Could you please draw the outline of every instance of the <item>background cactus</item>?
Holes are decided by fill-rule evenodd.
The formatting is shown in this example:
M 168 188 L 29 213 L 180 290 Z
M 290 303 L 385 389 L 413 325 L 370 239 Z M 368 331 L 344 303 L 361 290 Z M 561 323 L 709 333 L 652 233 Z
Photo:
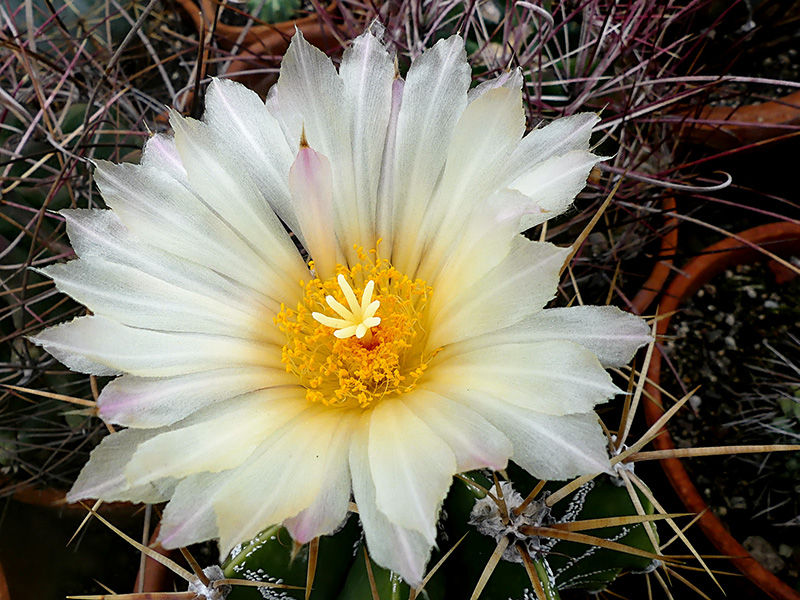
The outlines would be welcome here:
M 649 571 L 660 564 L 651 557 L 633 555 L 595 545 L 551 538 L 544 535 L 526 535 L 527 528 L 595 519 L 638 515 L 626 489 L 609 476 L 601 475 L 585 483 L 551 508 L 543 500 L 562 485 L 552 482 L 545 485 L 533 501 L 524 505 L 517 518 L 505 526 L 492 524 L 492 519 L 521 505 L 528 492 L 536 487 L 537 480 L 512 463 L 507 471 L 509 479 L 500 484 L 506 509 L 492 510 L 499 495 L 489 473 L 473 472 L 455 481 L 445 502 L 440 523 L 439 551 L 430 561 L 429 570 L 434 569 L 441 557 L 455 546 L 417 597 L 433 600 L 446 597 L 468 598 L 475 590 L 502 537 L 510 539 L 508 546 L 479 597 L 487 599 L 526 599 L 536 596 L 519 549 L 526 549 L 549 598 L 559 598 L 558 589 L 579 588 L 592 592 L 602 591 L 623 572 Z M 321 539 L 311 599 L 361 600 L 372 597 L 373 585 L 381 599 L 404 600 L 414 597 L 409 587 L 395 574 L 367 561 L 356 518 L 352 517 L 337 534 Z M 308 573 L 309 547 L 295 548 L 287 531 L 273 526 L 248 543 L 236 548 L 224 565 L 225 576 L 304 587 Z M 645 528 L 656 529 L 653 523 L 634 523 L 591 530 L 590 535 L 652 554 L 658 553 Z M 265 598 L 306 598 L 304 590 L 255 589 L 235 587 L 230 600 Z M 647 514 L 652 514 L 654 508 L 641 493 L 639 499 Z
M 248 0 L 247 5 L 247 9 L 249 13 L 258 19 L 267 23 L 277 23 L 287 21 L 295 17 L 301 6 L 300 0 Z

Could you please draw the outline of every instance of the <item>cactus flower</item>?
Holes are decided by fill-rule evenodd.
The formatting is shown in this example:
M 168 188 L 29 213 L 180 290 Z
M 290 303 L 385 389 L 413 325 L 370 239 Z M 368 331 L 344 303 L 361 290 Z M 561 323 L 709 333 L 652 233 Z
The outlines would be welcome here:
M 274 523 L 283 523 L 299 543 L 337 531 L 355 501 L 371 557 L 415 585 L 420 582 L 436 538 L 439 509 L 455 473 L 482 468 L 503 469 L 509 458 L 540 478 L 561 479 L 609 470 L 606 440 L 592 407 L 620 393 L 604 367 L 624 365 L 649 334 L 642 320 L 611 307 L 543 308 L 553 298 L 568 249 L 526 239 L 521 232 L 567 210 L 598 158 L 589 151 L 589 136 L 597 117 L 587 113 L 561 119 L 527 134 L 520 72 L 509 72 L 473 88 L 462 38 L 444 39 L 415 59 L 403 80 L 383 43 L 369 31 L 352 42 L 338 68 L 296 33 L 266 103 L 240 84 L 216 79 L 209 85 L 203 121 L 171 115 L 172 136 L 154 135 L 146 143 L 140 165 L 98 162 L 94 176 L 108 208 L 62 212 L 77 259 L 40 270 L 92 313 L 41 332 L 32 340 L 74 371 L 118 377 L 105 386 L 98 400 L 99 417 L 120 427 L 96 448 L 67 498 L 167 503 L 161 526 L 161 543 L 172 548 L 219 537 L 222 554 Z

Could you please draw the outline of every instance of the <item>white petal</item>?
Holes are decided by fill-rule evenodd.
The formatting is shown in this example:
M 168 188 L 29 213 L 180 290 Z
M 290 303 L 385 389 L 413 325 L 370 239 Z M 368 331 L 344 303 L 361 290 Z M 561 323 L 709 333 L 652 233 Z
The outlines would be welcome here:
M 184 184 L 188 184 L 188 179 L 179 154 L 173 137 L 162 134 L 153 134 L 145 143 L 141 160 L 141 166 L 156 168 L 163 170 L 173 178 Z
M 337 73 L 330 59 L 318 49 L 306 42 L 301 33 L 297 32 L 293 37 L 289 48 L 281 64 L 281 72 L 269 105 L 287 133 L 289 143 L 299 144 L 301 131 L 304 130 L 309 146 L 329 159 L 334 175 L 332 184 L 336 220 L 335 227 L 339 238 L 349 242 L 341 247 L 346 256 L 353 260 L 356 256 L 351 244 L 361 244 L 370 247 L 374 240 L 362 239 L 361 232 L 372 230 L 372 222 L 362 223 L 361 208 L 355 202 L 357 196 L 349 114 L 352 107 L 348 106 L 344 83 Z
M 221 473 L 198 473 L 187 477 L 179 482 L 169 500 L 161 519 L 158 541 L 166 548 L 180 548 L 218 537 L 217 519 L 213 506 L 214 491 L 222 489 L 231 473 L 226 471 Z
M 296 152 L 299 137 L 288 143 L 278 122 L 255 92 L 231 80 L 214 78 L 208 88 L 204 118 L 212 138 L 222 154 L 233 157 L 238 170 L 254 183 L 263 200 L 268 203 L 294 232 L 300 229 L 294 215 L 288 185 L 288 173 Z
M 307 276 L 307 269 L 293 242 L 267 201 L 261 188 L 238 163 L 238 153 L 226 153 L 212 129 L 204 123 L 181 117 L 172 111 L 170 121 L 175 133 L 175 140 L 193 189 L 220 221 L 257 255 L 265 265 L 269 265 L 278 277 L 282 276 L 292 283 Z M 208 249 L 202 248 L 197 251 L 208 255 Z
M 403 91 L 405 83 L 402 78 L 397 77 L 392 84 L 392 92 L 388 125 L 380 172 L 381 174 L 378 190 L 378 197 L 376 211 L 376 217 L 377 237 L 383 240 L 382 247 L 392 249 L 392 243 L 394 210 L 393 204 L 397 196 L 399 187 L 402 183 L 400 174 L 395 167 L 397 160 L 397 140 L 398 118 L 402 105 Z
M 443 227 L 458 227 L 460 231 L 457 243 L 448 253 L 449 257 L 439 263 L 437 274 L 428 276 L 427 281 L 434 284 L 436 288 L 457 290 L 467 282 L 474 282 L 498 264 L 509 254 L 517 234 L 525 229 L 520 222 L 524 215 L 537 213 L 541 210 L 533 201 L 516 190 L 504 189 L 494 193 L 463 220 L 452 220 Z M 426 266 L 431 263 L 425 256 Z
M 385 514 L 378 510 L 376 502 L 376 491 L 369 456 L 369 440 L 370 434 L 369 415 L 366 416 L 355 430 L 349 458 L 353 484 L 353 490 L 366 540 L 369 553 L 372 559 L 380 565 L 398 573 L 412 586 L 417 586 L 421 583 L 425 570 L 425 566 L 430 556 L 432 545 L 422 534 L 417 531 L 401 527 L 389 521 Z
M 449 391 L 451 397 L 463 403 L 482 415 L 510 438 L 514 447 L 512 460 L 538 478 L 549 480 L 563 480 L 582 475 L 611 472 L 606 438 L 594 413 L 554 416 L 523 409 L 497 399 L 488 398 L 483 394 L 475 392 L 460 392 L 456 396 Z
M 170 430 L 140 445 L 125 468 L 125 474 L 132 486 L 140 486 L 149 482 L 169 477 L 179 479 L 202 471 L 217 472 L 235 468 L 242 464 L 260 444 L 281 427 L 293 419 L 307 407 L 303 389 L 297 387 L 255 392 L 206 407 L 182 422 L 173 425 Z
M 341 254 L 334 229 L 334 210 L 332 196 L 332 180 L 331 165 L 327 158 L 308 147 L 301 147 L 289 173 L 289 182 L 295 213 L 297 217 L 306 247 L 314 261 L 317 276 L 323 280 L 333 277 Z
M 457 472 L 486 468 L 501 470 L 506 467 L 507 461 L 512 452 L 512 445 L 506 436 L 477 413 L 454 401 L 424 389 L 418 389 L 403 398 L 403 402 L 439 437 L 443 439 L 455 454 L 457 461 Z
M 564 212 L 572 203 L 576 195 L 585 187 L 588 176 L 593 166 L 604 159 L 584 150 L 576 150 L 566 154 L 550 158 L 509 185 L 510 189 L 515 189 L 527 196 L 540 206 L 544 213 L 523 218 L 524 227 L 528 228 Z
M 525 136 L 510 158 L 507 165 L 507 175 L 510 181 L 514 181 L 532 171 L 535 167 L 551 157 L 563 155 L 576 150 L 588 150 L 592 128 L 599 122 L 600 118 L 595 113 L 582 113 L 555 120 L 543 128 L 535 129 Z
M 468 214 L 487 199 L 501 183 L 501 175 L 509 156 L 525 131 L 525 112 L 522 106 L 522 93 L 520 89 L 512 90 L 505 87 L 498 87 L 483 94 L 468 106 L 457 123 L 447 153 L 447 160 L 441 182 L 429 207 L 417 243 L 420 248 L 424 248 L 424 265 L 416 275 L 425 279 L 440 265 L 447 250 L 454 245 L 463 232 L 463 215 Z
M 432 545 L 436 537 L 436 525 L 441 504 L 457 470 L 456 460 L 451 448 L 401 401 L 391 400 L 379 404 L 373 411 L 370 422 L 369 447 L 369 458 L 372 477 L 375 486 L 377 507 L 393 524 L 421 532 Z
M 340 70 L 348 111 L 355 185 L 354 196 L 350 199 L 359 215 L 358 220 L 362 227 L 356 242 L 372 249 L 375 241 L 375 226 L 377 195 L 388 122 L 391 114 L 392 88 L 394 77 L 394 63 L 384 46 L 368 31 L 355 39 L 344 54 Z
M 451 281 L 443 285 L 440 281 L 436 281 L 431 308 L 431 331 L 428 343 L 430 348 L 435 348 L 506 327 L 539 310 L 553 297 L 557 288 L 560 269 L 569 253 L 569 249 L 563 249 L 547 243 L 531 242 L 521 236 L 517 236 L 507 257 L 498 265 L 476 281 L 474 275 L 463 269 L 458 271 L 464 274 L 461 281 Z
M 135 268 L 164 281 L 188 290 L 219 300 L 242 312 L 253 314 L 268 310 L 267 299 L 253 289 L 232 281 L 205 267 L 181 259 L 145 244 L 128 230 L 112 210 L 67 209 L 60 212 L 66 219 L 69 238 L 77 255 L 84 260 L 103 260 Z
M 286 373 L 284 369 L 275 369 L 256 367 L 232 367 L 163 378 L 144 378 L 127 375 L 116 379 L 105 386 L 98 399 L 99 414 L 104 421 L 136 428 L 149 428 L 170 425 L 208 405 L 259 389 L 296 384 L 296 377 Z
M 294 251 L 295 262 L 288 261 L 285 273 L 279 266 L 265 260 L 262 254 L 253 247 L 254 242 L 226 223 L 196 194 L 162 171 L 137 165 L 99 162 L 94 176 L 106 202 L 134 234 L 147 243 L 186 260 L 208 267 L 229 278 L 251 287 L 263 294 L 274 299 L 297 293 L 297 283 L 307 272 L 298 253 Z M 260 242 L 269 247 L 272 240 L 266 237 Z
M 254 314 L 242 312 L 221 301 L 189 291 L 128 266 L 93 258 L 89 260 L 76 260 L 47 267 L 38 271 L 53 279 L 58 289 L 90 308 L 94 314 L 106 316 L 123 324 L 135 327 L 165 330 L 243 336 L 278 343 L 282 341 L 268 314 L 262 317 L 263 310 Z
M 500 87 L 504 87 L 513 90 L 521 90 L 523 82 L 522 74 L 520 68 L 516 68 L 511 71 L 505 71 L 496 77 L 492 79 L 483 82 L 469 90 L 468 95 L 468 101 L 472 102 L 487 92 Z
M 595 405 L 622 393 L 614 384 L 593 353 L 571 341 L 553 340 L 538 343 L 496 345 L 458 354 L 450 353 L 429 367 L 426 378 L 442 389 L 467 390 L 484 393 L 488 396 L 501 399 L 511 404 L 553 415 L 590 412 Z
M 75 502 L 89 498 L 110 501 L 123 501 L 157 503 L 168 499 L 157 486 L 148 482 L 141 486 L 132 488 L 124 474 L 124 470 L 139 445 L 163 433 L 163 430 L 126 430 L 106 436 L 92 452 L 89 461 L 83 468 L 78 478 L 67 496 L 67 502 Z
M 214 504 L 218 524 L 222 554 L 226 555 L 236 543 L 253 537 L 266 527 L 293 517 L 313 504 L 319 494 L 328 464 L 329 449 L 335 435 L 348 430 L 355 413 L 344 410 L 334 410 L 314 406 L 278 432 L 259 447 L 243 465 L 235 470 L 222 489 L 216 493 Z
M 638 348 L 651 341 L 650 328 L 641 318 L 611 306 L 575 306 L 577 307 L 547 309 L 531 315 L 509 328 L 458 343 L 445 349 L 448 356 L 498 344 L 523 344 L 556 340 L 568 340 L 579 344 L 595 354 L 604 367 L 619 367 L 628 363 Z
M 228 366 L 259 366 L 281 368 L 280 347 L 234 338 L 201 334 L 167 333 L 128 327 L 100 316 L 79 318 L 67 323 L 50 328 L 31 338 L 34 343 L 42 346 L 57 359 L 72 369 L 81 372 L 86 368 L 85 360 L 105 366 L 108 370 L 104 374 L 123 372 L 149 377 L 170 376 L 222 368 Z
M 395 172 L 391 176 L 395 182 L 394 197 L 391 201 L 393 232 L 385 240 L 391 249 L 391 259 L 394 266 L 404 273 L 413 273 L 418 265 L 409 263 L 416 248 L 414 243 L 421 228 L 428 204 L 444 167 L 448 147 L 456 124 L 467 104 L 467 92 L 470 81 L 470 70 L 466 60 L 463 40 L 456 35 L 438 42 L 414 61 L 409 69 L 403 91 L 396 132 L 395 164 L 389 167 Z
M 345 420 L 339 425 L 338 430 L 332 437 L 325 459 L 326 463 L 320 491 L 311 505 L 296 516 L 284 521 L 284 525 L 290 532 L 294 540 L 300 543 L 307 543 L 317 536 L 331 534 L 340 526 L 347 515 L 351 496 L 351 479 L 348 459 L 352 436 L 354 418 Z
M 416 275 L 427 280 L 429 273 L 439 267 L 445 256 L 445 251 L 451 248 L 463 232 L 463 215 L 468 214 L 488 198 L 501 183 L 500 176 L 510 154 L 521 138 L 525 128 L 525 116 L 520 88 L 514 90 L 504 87 L 498 87 L 481 95 L 464 110 L 455 128 L 447 153 L 447 160 L 441 182 L 429 207 L 417 243 L 421 255 L 424 247 L 424 265 Z

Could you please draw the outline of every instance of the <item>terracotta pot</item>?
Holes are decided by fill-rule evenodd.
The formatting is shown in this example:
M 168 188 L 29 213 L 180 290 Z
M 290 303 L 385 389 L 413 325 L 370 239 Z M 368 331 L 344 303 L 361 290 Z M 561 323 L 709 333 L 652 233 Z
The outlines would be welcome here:
M 310 14 L 301 18 L 274 24 L 256 24 L 249 28 L 240 44 L 244 47 L 257 47 L 261 49 L 261 53 L 277 55 L 284 53 L 288 47 L 289 41 L 296 28 L 302 31 L 307 40 L 314 45 L 320 47 L 337 45 L 338 42 L 330 26 L 318 14 Z M 207 31 L 213 26 L 216 13 L 220 2 L 213 0 L 175 0 L 194 22 L 198 32 Z M 233 48 L 245 28 L 217 22 L 214 28 L 220 46 L 227 50 Z M 336 3 L 332 2 L 325 7 L 329 17 L 336 11 Z
M 0 565 L 0 600 L 10 600 L 10 595 L 6 578 L 1 563 Z
M 738 234 L 740 240 L 728 238 L 705 249 L 701 255 L 691 260 L 672 281 L 664 293 L 660 308 L 660 314 L 669 315 L 706 283 L 730 266 L 755 262 L 766 257 L 748 244 L 763 247 L 774 254 L 784 257 L 793 254 L 800 254 L 800 226 L 782 222 L 755 227 Z M 739 542 L 735 540 L 712 512 L 694 485 L 679 459 L 663 459 L 661 463 L 672 485 L 688 510 L 694 513 L 704 513 L 699 520 L 699 525 L 721 554 L 737 557 L 730 560 L 738 569 L 772 598 L 778 600 L 800 600 L 800 593 L 794 590 L 763 567 L 751 557 Z M 645 413 L 648 424 L 652 425 L 664 412 L 660 391 L 654 386 L 660 385 L 661 355 L 657 351 L 653 356 L 647 378 L 655 385 L 647 384 L 646 389 L 653 401 L 644 402 Z M 675 445 L 667 430 L 652 441 L 656 449 L 672 449 Z M 657 324 L 657 335 L 666 335 L 671 318 L 667 316 Z
M 651 273 L 631 302 L 630 310 L 635 314 L 641 315 L 645 313 L 652 303 L 660 294 L 672 271 L 673 257 L 676 251 L 678 242 L 678 230 L 679 218 L 674 215 L 667 218 L 665 225 L 667 230 L 663 236 L 658 256 L 662 258 L 654 267 Z M 676 203 L 673 197 L 664 198 L 662 207 L 665 214 L 676 211 Z
M 684 124 L 684 137 L 689 141 L 702 144 L 718 150 L 728 150 L 760 142 L 793 133 L 789 126 L 800 126 L 800 90 L 778 100 L 740 106 L 709 106 L 702 109 L 699 115 L 692 114 Z M 702 122 L 694 123 L 695 118 Z
M 245 85 L 260 94 L 264 99 L 268 90 L 277 79 L 277 68 L 280 63 L 279 59 L 288 49 L 289 43 L 297 27 L 311 44 L 327 52 L 341 47 L 341 41 L 337 38 L 338 32 L 329 21 L 338 8 L 335 0 L 326 6 L 326 15 L 310 14 L 302 18 L 275 24 L 254 25 L 247 30 L 239 44 L 239 48 L 227 68 L 226 76 Z M 213 27 L 219 46 L 225 50 L 233 49 L 245 28 L 214 22 L 220 0 L 175 0 L 193 20 L 199 35 Z M 191 104 L 191 90 L 184 100 L 185 105 Z M 270 74 L 264 74 L 264 69 L 272 67 L 274 71 Z M 262 71 L 256 73 L 249 71 Z
M 62 510 L 76 511 L 83 514 L 87 512 L 86 508 L 79 503 L 72 504 L 66 503 L 66 492 L 60 489 L 52 488 L 41 488 L 29 483 L 12 483 L 6 478 L 0 478 L 0 489 L 10 493 L 11 497 L 16 501 L 31 505 L 58 508 Z M 105 516 L 118 517 L 125 517 L 130 516 L 139 511 L 141 506 L 123 502 L 103 503 L 98 511 Z
M 143 582 L 142 589 L 143 592 L 164 592 L 176 589 L 181 590 L 186 587 L 187 583 L 175 575 L 169 568 L 154 560 L 148 557 L 143 564 L 144 572 L 140 569 L 134 584 L 134 590 L 138 590 L 138 584 L 141 578 Z M 180 555 L 180 550 L 167 550 L 161 544 L 156 542 L 160 531 L 160 524 L 153 530 L 148 547 L 165 556 L 175 561 Z

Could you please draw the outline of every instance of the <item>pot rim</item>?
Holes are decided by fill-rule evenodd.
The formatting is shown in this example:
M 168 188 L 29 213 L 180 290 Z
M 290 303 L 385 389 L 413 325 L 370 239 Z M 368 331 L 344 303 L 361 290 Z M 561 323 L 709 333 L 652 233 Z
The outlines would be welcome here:
M 664 292 L 659 312 L 666 315 L 657 325 L 657 336 L 665 335 L 674 312 L 706 283 L 732 265 L 753 263 L 768 257 L 757 249 L 762 247 L 779 256 L 800 252 L 800 223 L 778 222 L 751 228 L 708 247 L 685 265 Z M 745 550 L 713 513 L 691 480 L 680 459 L 671 458 L 660 461 L 670 483 L 689 511 L 703 514 L 697 521 L 707 537 L 723 555 L 731 556 L 731 562 L 754 583 L 776 600 L 800 600 L 800 594 L 766 569 Z M 645 416 L 649 426 L 654 423 L 665 413 L 659 388 L 662 357 L 661 352 L 654 352 L 648 372 L 648 380 L 645 389 L 651 400 L 644 403 Z M 657 449 L 671 449 L 675 447 L 668 429 L 664 428 L 661 434 L 652 441 Z

